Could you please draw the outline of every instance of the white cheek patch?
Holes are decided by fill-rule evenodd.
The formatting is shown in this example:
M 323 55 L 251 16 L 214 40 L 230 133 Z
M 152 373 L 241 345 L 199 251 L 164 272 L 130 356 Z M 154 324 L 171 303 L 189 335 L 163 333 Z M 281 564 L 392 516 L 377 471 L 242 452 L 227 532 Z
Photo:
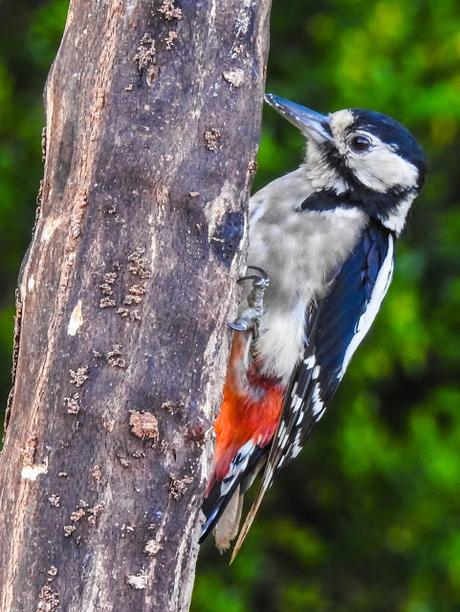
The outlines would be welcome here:
M 348 154 L 348 165 L 360 182 L 367 187 L 379 192 L 383 193 L 396 186 L 404 188 L 414 187 L 417 183 L 418 179 L 418 170 L 414 165 L 402 158 L 386 144 L 382 143 L 377 143 L 375 147 L 368 153 L 360 155 Z
M 406 198 L 400 202 L 395 211 L 384 220 L 384 225 L 391 230 L 396 232 L 398 236 L 404 228 L 408 212 L 416 196 L 412 195 Z
M 365 131 L 357 131 L 371 137 L 374 146 L 369 152 L 360 154 L 352 152 L 349 147 L 347 139 L 350 134 L 350 130 L 355 120 L 353 113 L 347 109 L 331 114 L 329 118 L 332 131 L 337 149 L 344 158 L 349 168 L 362 184 L 371 189 L 383 193 L 394 187 L 409 188 L 416 186 L 419 175 L 418 170 L 413 164 L 399 156 L 393 145 L 383 142 L 374 134 L 369 134 Z

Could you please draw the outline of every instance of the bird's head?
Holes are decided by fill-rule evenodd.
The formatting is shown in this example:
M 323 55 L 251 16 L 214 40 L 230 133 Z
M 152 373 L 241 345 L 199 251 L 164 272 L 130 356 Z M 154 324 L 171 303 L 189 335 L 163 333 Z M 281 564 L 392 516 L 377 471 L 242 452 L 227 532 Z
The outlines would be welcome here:
M 378 218 L 385 226 L 398 233 L 402 230 L 410 206 L 423 186 L 426 164 L 424 153 L 411 133 L 397 121 L 381 113 L 359 109 L 347 109 L 324 115 L 282 98 L 267 93 L 266 101 L 302 132 L 307 142 L 306 160 L 304 166 L 306 174 L 315 191 L 330 192 L 334 202 L 339 197 L 342 205 L 362 208 L 371 216 Z

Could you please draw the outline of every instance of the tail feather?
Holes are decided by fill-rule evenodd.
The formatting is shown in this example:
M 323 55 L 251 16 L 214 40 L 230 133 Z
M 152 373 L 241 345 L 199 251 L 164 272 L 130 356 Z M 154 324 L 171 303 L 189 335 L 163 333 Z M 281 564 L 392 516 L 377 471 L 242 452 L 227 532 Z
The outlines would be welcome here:
M 232 541 L 237 535 L 241 518 L 243 505 L 243 494 L 240 494 L 240 486 L 238 485 L 226 507 L 220 518 L 215 525 L 214 534 L 215 543 L 220 553 L 222 553 L 229 549 Z
M 263 448 L 253 444 L 248 457 L 236 456 L 230 467 L 228 474 L 222 482 L 214 486 L 203 507 L 206 517 L 199 542 L 202 543 L 220 520 L 224 518 L 223 525 L 229 525 L 231 521 L 234 527 L 230 541 L 236 537 L 241 516 L 243 498 L 243 494 L 252 483 L 258 472 L 264 464 L 267 447 Z M 234 504 L 227 515 L 223 516 L 228 506 Z M 231 532 L 228 526 L 226 532 Z M 233 516 L 234 521 L 230 520 Z
M 238 485 L 237 481 L 232 488 L 224 495 L 219 496 L 216 501 L 215 495 L 212 495 L 211 499 L 206 500 L 203 509 L 206 516 L 206 520 L 202 528 L 199 543 L 202 544 L 217 523 L 224 512 L 227 505 L 230 501 Z

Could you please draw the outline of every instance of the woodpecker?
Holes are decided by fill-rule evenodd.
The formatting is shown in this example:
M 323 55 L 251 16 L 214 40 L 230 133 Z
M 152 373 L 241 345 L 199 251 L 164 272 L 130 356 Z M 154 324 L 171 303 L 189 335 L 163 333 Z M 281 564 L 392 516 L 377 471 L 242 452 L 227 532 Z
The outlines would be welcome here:
M 225 551 L 238 533 L 244 493 L 260 473 L 260 490 L 240 532 L 234 550 L 235 555 L 248 531 L 263 497 L 280 468 L 298 455 L 316 423 L 320 420 L 336 391 L 354 353 L 372 325 L 392 280 L 395 240 L 403 230 L 410 207 L 423 186 L 426 166 L 424 153 L 410 132 L 395 120 L 381 113 L 360 109 L 345 109 L 324 116 L 289 100 L 268 94 L 265 101 L 302 132 L 306 142 L 305 159 L 298 169 L 270 183 L 250 199 L 248 275 L 240 280 L 245 288 L 237 320 L 229 325 L 234 331 L 221 410 L 215 423 L 216 445 L 213 470 L 204 507 L 206 518 L 201 540 L 213 529 L 217 547 Z

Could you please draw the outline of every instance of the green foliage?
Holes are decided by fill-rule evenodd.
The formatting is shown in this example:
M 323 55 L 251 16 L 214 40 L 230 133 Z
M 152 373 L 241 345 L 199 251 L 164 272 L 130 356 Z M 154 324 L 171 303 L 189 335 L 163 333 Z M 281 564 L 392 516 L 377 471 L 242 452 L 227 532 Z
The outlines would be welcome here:
M 398 1 L 330 0 L 326 2 L 293 0 L 273 3 L 272 40 L 267 89 L 324 112 L 346 107 L 367 107 L 393 115 L 407 125 L 423 143 L 430 160 L 430 175 L 423 197 L 416 203 L 403 243 L 399 245 L 395 279 L 382 313 L 364 346 L 360 348 L 338 397 L 299 459 L 282 474 L 266 502 L 256 529 L 240 556 L 246 560 L 255 546 L 262 550 L 263 562 L 250 590 L 244 592 L 244 610 L 302 611 L 307 610 L 433 612 L 460 610 L 460 498 L 457 491 L 460 480 L 460 393 L 457 384 L 459 370 L 460 224 L 458 164 L 460 152 L 457 142 L 460 123 L 460 5 L 449 1 Z M 303 145 L 297 133 L 270 109 L 265 110 L 257 187 L 297 165 Z M 195 612 L 202 609 L 198 603 L 209 568 L 215 565 L 213 550 L 207 547 L 197 583 Z M 312 557 L 302 554 L 306 542 L 314 542 Z M 234 578 L 239 559 L 227 572 Z
M 239 557 L 231 567 L 206 543 L 201 556 L 193 612 L 242 612 L 261 610 L 277 612 L 329 611 L 346 612 L 448 612 L 460 609 L 460 396 L 458 385 L 460 324 L 460 195 L 459 161 L 460 103 L 460 5 L 454 0 L 401 0 L 368 2 L 364 0 L 275 0 L 272 21 L 272 43 L 267 89 L 322 111 L 348 107 L 367 107 L 391 114 L 406 124 L 424 144 L 430 160 L 431 171 L 423 197 L 416 203 L 403 243 L 399 246 L 395 281 L 374 329 L 354 360 L 341 391 L 299 459 L 285 470 L 270 494 Z M 0 361 L 10 363 L 15 278 L 30 235 L 34 217 L 35 195 L 41 175 L 40 146 L 42 119 L 41 90 L 63 28 L 67 1 L 19 0 L 12 11 L 0 7 L 0 241 L 2 248 L 0 311 Z M 301 158 L 303 144 L 297 132 L 270 109 L 265 110 L 256 188 L 295 166 Z M 0 387 L 4 403 L 9 385 L 8 366 L 0 369 Z

